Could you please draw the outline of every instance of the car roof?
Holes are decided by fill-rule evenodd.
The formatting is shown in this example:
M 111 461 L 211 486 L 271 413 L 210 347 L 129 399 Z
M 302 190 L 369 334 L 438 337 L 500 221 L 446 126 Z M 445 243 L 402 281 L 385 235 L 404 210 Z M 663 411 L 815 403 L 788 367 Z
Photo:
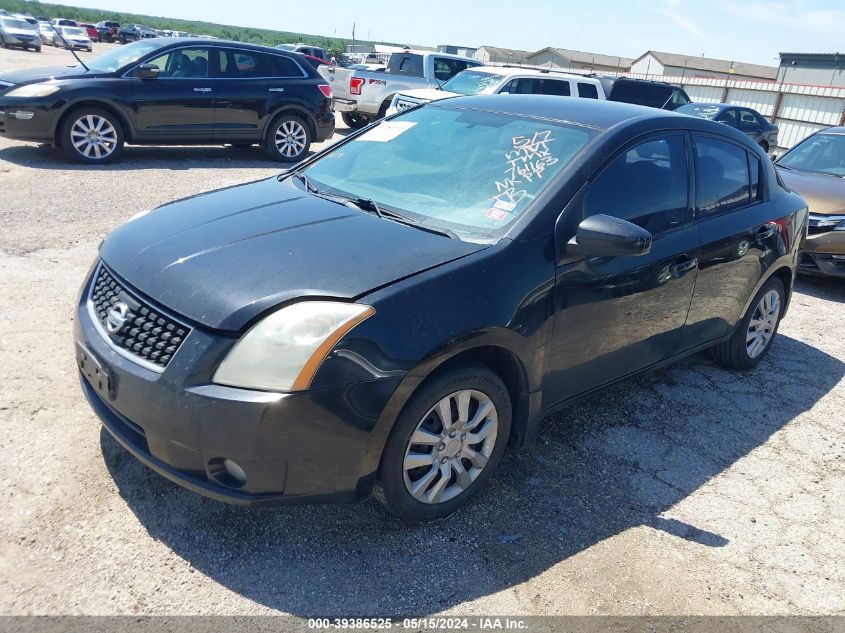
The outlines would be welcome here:
M 173 45 L 187 44 L 196 45 L 223 46 L 228 46 L 259 51 L 277 53 L 292 53 L 292 51 L 269 46 L 222 39 L 213 39 L 198 37 L 161 37 L 157 38 L 150 38 L 145 41 L 160 41 L 164 44 Z
M 481 72 L 500 75 L 507 77 L 516 77 L 521 76 L 532 77 L 537 76 L 562 79 L 583 81 L 591 83 L 598 83 L 595 78 L 577 74 L 554 71 L 536 68 L 522 68 L 511 66 L 474 66 L 467 69 L 476 72 Z
M 431 103 L 426 107 L 455 107 L 484 110 L 499 113 L 521 115 L 555 120 L 561 122 L 572 122 L 602 130 L 607 129 L 621 122 L 634 119 L 673 119 L 696 120 L 692 117 L 656 108 L 602 100 L 573 98 L 545 95 L 475 95 L 451 98 Z

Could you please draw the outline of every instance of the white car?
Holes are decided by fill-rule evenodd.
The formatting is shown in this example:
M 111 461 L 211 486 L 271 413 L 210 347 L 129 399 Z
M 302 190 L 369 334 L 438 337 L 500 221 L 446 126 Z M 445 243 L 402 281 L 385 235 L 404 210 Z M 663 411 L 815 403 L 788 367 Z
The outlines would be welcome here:
M 484 94 L 539 94 L 599 99 L 607 99 L 601 83 L 597 79 L 580 75 L 540 69 L 483 66 L 466 69 L 445 82 L 438 88 L 420 89 L 396 93 L 386 114 L 393 114 L 426 103 L 456 96 Z
M 38 28 L 43 44 L 47 45 L 56 46 L 56 37 L 55 32 L 53 28 L 49 22 L 42 22 L 44 21 L 38 23 Z
M 87 35 L 84 29 L 80 27 L 64 26 L 56 27 L 58 31 L 58 35 L 56 35 L 56 45 L 70 49 L 78 49 L 92 52 L 93 48 L 92 40 Z

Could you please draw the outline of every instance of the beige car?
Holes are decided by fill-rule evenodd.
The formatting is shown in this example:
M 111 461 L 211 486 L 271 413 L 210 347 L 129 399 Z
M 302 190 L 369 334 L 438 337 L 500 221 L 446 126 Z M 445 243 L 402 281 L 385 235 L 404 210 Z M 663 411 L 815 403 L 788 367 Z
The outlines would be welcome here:
M 833 127 L 815 133 L 776 160 L 777 171 L 788 187 L 802 195 L 808 203 L 810 213 L 808 234 L 802 246 L 798 271 L 811 274 L 836 276 L 845 278 L 845 127 Z

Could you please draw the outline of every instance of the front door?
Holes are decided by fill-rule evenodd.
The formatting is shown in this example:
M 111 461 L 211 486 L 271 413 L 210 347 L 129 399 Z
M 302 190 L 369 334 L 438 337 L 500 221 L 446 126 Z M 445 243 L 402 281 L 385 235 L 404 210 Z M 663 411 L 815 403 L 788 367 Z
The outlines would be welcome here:
M 544 407 L 552 405 L 670 357 L 681 349 L 681 336 L 695 285 L 699 244 L 698 229 L 694 224 L 690 188 L 688 138 L 685 133 L 665 133 L 638 141 L 624 150 L 591 179 L 569 205 L 558 221 L 566 224 L 562 235 L 567 239 L 575 234 L 577 226 L 584 218 L 598 214 L 615 216 L 637 224 L 652 233 L 653 241 L 650 253 L 641 256 L 589 257 L 580 256 L 564 257 L 557 268 L 554 332 L 544 396 Z
M 165 142 L 194 141 L 212 141 L 215 112 L 215 85 L 209 63 L 209 48 L 198 47 L 172 50 L 146 62 L 157 65 L 161 71 L 156 79 L 133 78 L 133 98 L 137 132 L 140 140 Z

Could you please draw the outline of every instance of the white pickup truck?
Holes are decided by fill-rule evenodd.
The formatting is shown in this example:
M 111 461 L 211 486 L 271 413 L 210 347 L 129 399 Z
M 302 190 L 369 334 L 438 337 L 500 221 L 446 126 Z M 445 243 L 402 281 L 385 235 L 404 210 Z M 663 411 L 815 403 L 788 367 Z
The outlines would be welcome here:
M 384 116 L 395 94 L 415 89 L 430 88 L 435 89 L 466 68 L 480 66 L 482 62 L 467 57 L 431 52 L 404 52 L 392 54 L 385 68 L 375 71 L 321 65 L 318 71 L 332 86 L 335 111 L 341 112 L 345 124 L 356 129 Z

